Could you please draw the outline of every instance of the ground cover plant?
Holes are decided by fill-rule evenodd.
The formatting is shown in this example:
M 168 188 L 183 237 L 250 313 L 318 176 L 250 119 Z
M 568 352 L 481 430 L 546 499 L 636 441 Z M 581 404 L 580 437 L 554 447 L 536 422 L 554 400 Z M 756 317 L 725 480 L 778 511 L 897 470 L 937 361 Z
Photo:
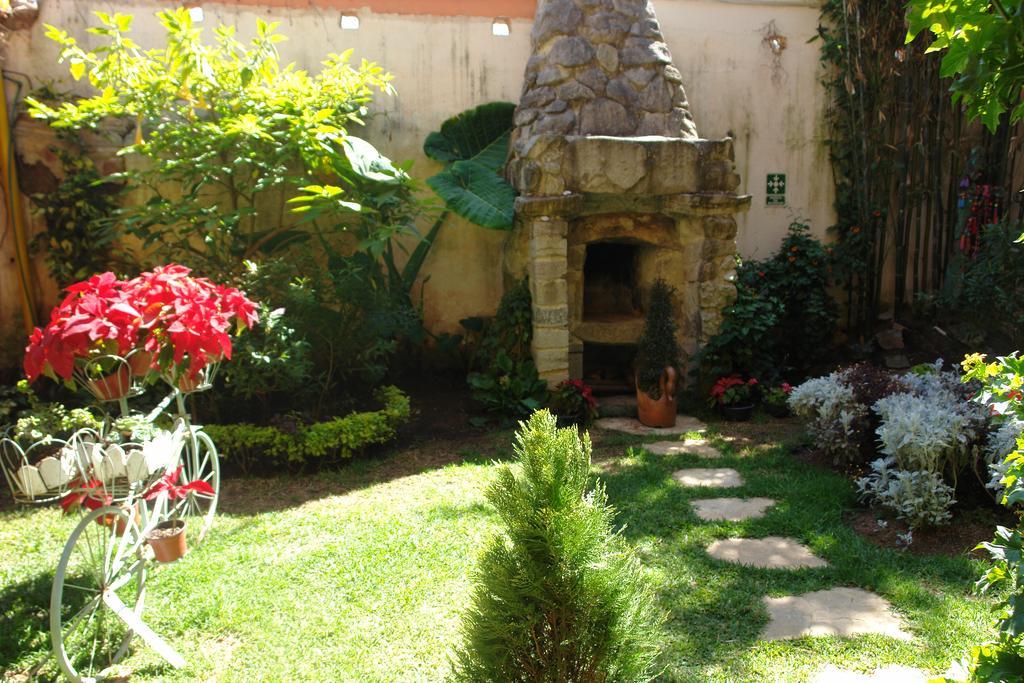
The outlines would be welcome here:
M 341 471 L 323 472 L 301 478 L 229 479 L 223 485 L 221 512 L 206 543 L 169 573 L 156 572 L 150 579 L 145 618 L 188 659 L 188 668 L 175 672 L 146 647 L 138 647 L 124 664 L 134 680 L 320 680 L 441 681 L 451 673 L 450 654 L 461 641 L 461 615 L 472 594 L 472 573 L 481 550 L 501 526 L 483 494 L 500 467 L 490 461 L 508 457 L 511 434 L 500 432 L 401 449 L 382 459 L 356 461 Z M 843 516 L 856 502 L 854 486 L 838 474 L 814 467 L 790 455 L 799 438 L 777 421 L 777 432 L 763 425 L 722 425 L 711 440 L 725 455 L 715 462 L 684 454 L 654 456 L 639 449 L 642 439 L 596 432 L 594 464 L 624 529 L 623 538 L 649 570 L 659 606 L 666 614 L 663 652 L 656 665 L 663 681 L 806 681 L 824 663 L 865 671 L 890 662 L 916 666 L 935 673 L 945 670 L 952 655 L 985 638 L 992 601 L 966 591 L 983 564 L 967 557 L 926 557 L 874 547 L 846 526 Z M 10 510 L 0 510 L 0 619 L 0 670 L 13 677 L 30 670 L 49 649 L 45 610 L 55 557 L 72 522 L 54 510 Z M 916 639 L 911 644 L 872 636 L 851 639 L 819 638 L 763 643 L 756 638 L 768 619 L 760 598 L 850 585 L 871 590 L 891 601 Z M 725 465 L 739 470 L 746 482 L 734 495 L 771 497 L 780 502 L 765 518 L 739 523 L 698 521 L 690 501 L 721 494 L 679 487 L 671 477 L 676 468 Z M 704 551 L 714 539 L 735 536 L 796 536 L 832 567 L 789 572 L 746 568 L 714 561 Z M 52 670 L 44 665 L 36 679 L 52 681 Z
M 984 444 L 996 427 L 988 422 L 986 409 L 970 400 L 970 388 L 963 386 L 957 373 L 942 370 L 942 360 L 932 365 L 922 365 L 903 376 L 861 364 L 812 379 L 793 389 L 788 402 L 794 413 L 805 421 L 817 445 L 834 463 L 865 475 L 856 480 L 863 498 L 888 509 L 913 527 L 938 525 L 950 521 L 955 491 L 962 477 L 977 477 L 983 485 L 990 482 L 992 458 L 984 458 Z

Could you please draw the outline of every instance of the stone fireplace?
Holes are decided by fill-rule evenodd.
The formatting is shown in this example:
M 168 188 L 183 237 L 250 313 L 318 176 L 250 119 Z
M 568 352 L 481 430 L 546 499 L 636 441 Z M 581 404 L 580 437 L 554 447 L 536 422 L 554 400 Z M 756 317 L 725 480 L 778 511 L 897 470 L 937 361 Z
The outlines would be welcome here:
M 699 139 L 678 71 L 673 65 L 651 3 L 646 0 L 541 0 L 532 33 L 533 55 L 527 65 L 523 93 L 516 112 L 507 175 L 520 194 L 516 204 L 516 226 L 505 247 L 505 274 L 512 278 L 528 275 L 533 299 L 533 355 L 540 374 L 551 383 L 581 377 L 606 390 L 629 389 L 629 365 L 642 329 L 645 300 L 655 279 L 662 278 L 677 289 L 679 340 L 686 362 L 719 327 L 723 309 L 734 300 L 736 213 L 749 207 L 750 196 L 738 196 L 732 141 Z

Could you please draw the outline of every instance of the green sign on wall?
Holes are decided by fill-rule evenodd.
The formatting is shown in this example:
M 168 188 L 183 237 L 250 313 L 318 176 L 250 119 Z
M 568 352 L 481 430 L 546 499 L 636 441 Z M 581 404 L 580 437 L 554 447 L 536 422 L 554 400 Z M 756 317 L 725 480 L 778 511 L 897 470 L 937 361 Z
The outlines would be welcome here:
M 786 174 L 782 173 L 767 173 L 766 190 L 766 206 L 782 206 L 786 204 Z

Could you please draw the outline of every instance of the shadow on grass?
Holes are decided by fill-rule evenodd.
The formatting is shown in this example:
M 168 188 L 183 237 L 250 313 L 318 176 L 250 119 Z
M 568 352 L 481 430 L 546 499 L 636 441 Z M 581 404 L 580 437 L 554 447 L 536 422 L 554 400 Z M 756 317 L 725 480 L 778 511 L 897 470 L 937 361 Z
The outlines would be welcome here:
M 26 652 L 39 652 L 40 656 L 49 651 L 48 611 L 53 578 L 52 572 L 37 574 L 19 582 L 3 586 L 0 590 L 0 623 L 0 673 L 8 674 L 11 666 L 18 662 L 24 663 Z
M 451 465 L 467 464 L 482 464 L 511 457 L 511 437 L 505 431 L 486 435 L 471 435 L 461 440 L 451 440 L 394 450 L 373 458 L 354 459 L 341 468 L 308 474 L 286 475 L 270 477 L 226 477 L 223 481 L 218 512 L 240 515 L 251 515 L 294 508 L 319 499 L 347 494 L 358 490 L 412 476 Z

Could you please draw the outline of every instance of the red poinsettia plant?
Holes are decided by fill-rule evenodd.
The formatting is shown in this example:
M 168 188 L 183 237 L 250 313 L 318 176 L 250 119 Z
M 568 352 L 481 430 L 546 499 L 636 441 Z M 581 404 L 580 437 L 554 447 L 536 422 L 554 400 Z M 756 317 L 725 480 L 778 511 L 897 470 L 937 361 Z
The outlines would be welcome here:
M 192 277 L 187 267 L 172 264 L 159 267 L 128 280 L 120 280 L 112 273 L 104 273 L 67 288 L 67 297 L 53 310 L 47 327 L 33 331 L 26 349 L 24 368 L 30 381 L 42 375 L 71 383 L 76 367 L 111 356 L 143 358 L 139 374 L 151 371 L 192 379 L 207 366 L 231 356 L 231 331 L 251 328 L 258 320 L 256 305 L 236 288 L 217 285 L 204 278 Z M 98 370 L 108 370 L 101 362 Z
M 184 466 L 180 465 L 173 472 L 169 472 L 151 486 L 142 497 L 149 502 L 165 492 L 170 501 L 186 498 L 190 492 L 213 497 L 215 491 L 208 482 L 199 480 L 181 485 L 177 484 Z
M 597 402 L 590 387 L 581 380 L 563 380 L 551 393 L 551 409 L 558 415 L 577 418 L 586 425 L 597 417 Z
M 744 379 L 738 375 L 732 375 L 719 378 L 711 389 L 709 402 L 713 406 L 722 407 L 745 406 L 753 403 L 758 389 L 758 381 L 754 378 Z
M 72 490 L 61 499 L 60 504 L 64 513 L 68 514 L 82 506 L 91 511 L 112 504 L 112 496 L 106 492 L 103 482 L 97 479 L 87 481 L 81 480 L 74 482 L 68 487 Z

